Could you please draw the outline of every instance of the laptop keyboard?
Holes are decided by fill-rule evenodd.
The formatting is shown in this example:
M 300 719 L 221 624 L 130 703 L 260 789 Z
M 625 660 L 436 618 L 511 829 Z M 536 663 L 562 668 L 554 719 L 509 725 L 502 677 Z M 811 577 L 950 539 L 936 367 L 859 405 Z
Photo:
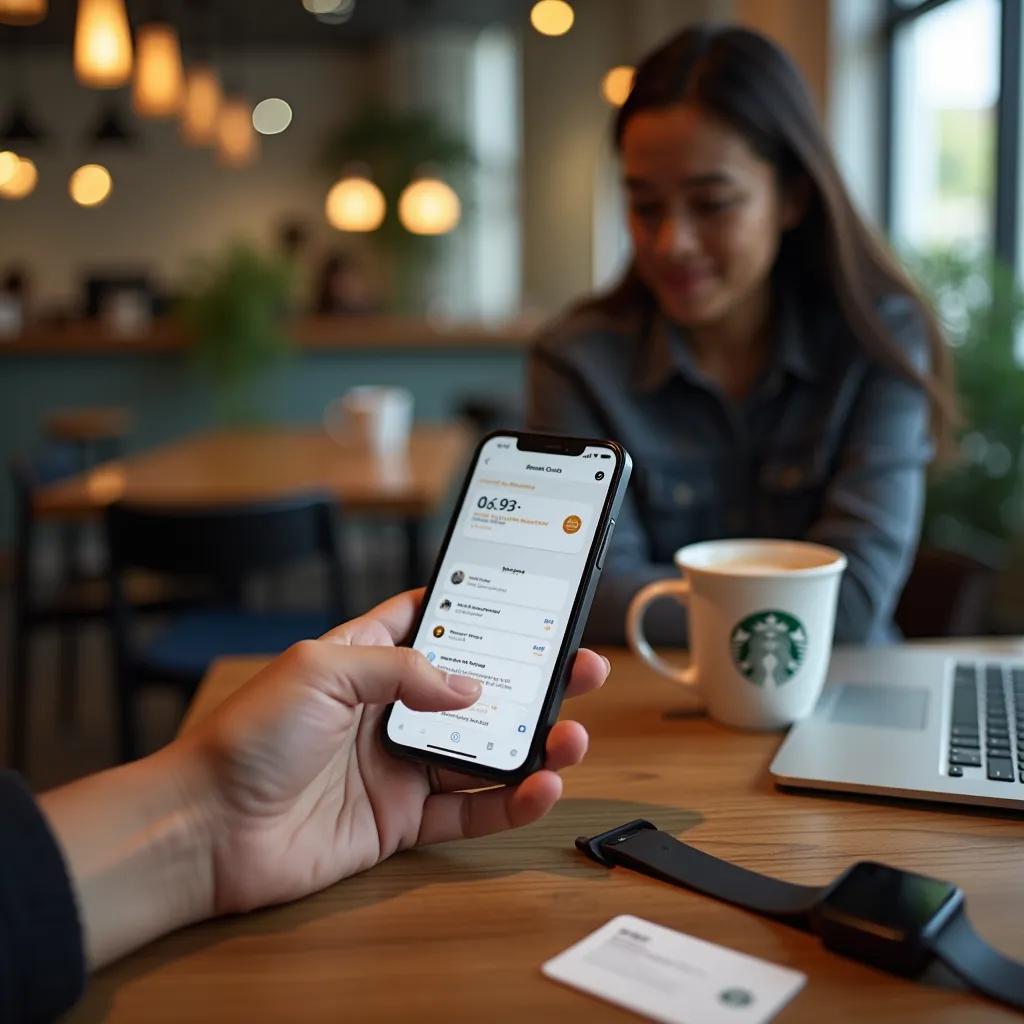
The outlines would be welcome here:
M 1016 781 L 1024 782 L 1024 667 L 988 663 L 981 667 L 967 663 L 959 663 L 955 668 L 949 744 L 948 774 L 953 777 L 963 777 L 965 768 L 983 769 L 989 780 L 1012 783 Z

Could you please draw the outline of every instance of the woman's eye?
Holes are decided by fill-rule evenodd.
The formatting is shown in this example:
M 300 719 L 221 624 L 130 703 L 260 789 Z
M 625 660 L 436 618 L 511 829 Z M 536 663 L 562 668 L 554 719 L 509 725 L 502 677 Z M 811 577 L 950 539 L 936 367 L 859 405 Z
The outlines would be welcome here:
M 661 204 L 653 203 L 634 203 L 632 207 L 634 214 L 641 219 L 650 221 L 660 219 L 662 212 Z
M 704 215 L 711 215 L 722 212 L 734 206 L 737 201 L 731 197 L 720 197 L 695 200 L 692 205 L 694 210 L 699 214 Z

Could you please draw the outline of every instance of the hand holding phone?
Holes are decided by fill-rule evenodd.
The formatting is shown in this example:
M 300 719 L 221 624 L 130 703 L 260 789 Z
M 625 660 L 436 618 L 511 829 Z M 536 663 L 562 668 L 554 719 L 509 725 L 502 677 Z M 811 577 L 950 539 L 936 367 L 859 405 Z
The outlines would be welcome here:
M 383 723 L 383 742 L 390 753 L 503 782 L 517 782 L 542 764 L 545 738 L 557 715 L 603 563 L 603 556 L 630 473 L 630 457 L 613 442 L 501 431 L 485 438 L 474 454 L 410 643 L 441 669 L 481 680 L 483 693 L 475 705 L 462 711 L 418 713 L 396 703 Z

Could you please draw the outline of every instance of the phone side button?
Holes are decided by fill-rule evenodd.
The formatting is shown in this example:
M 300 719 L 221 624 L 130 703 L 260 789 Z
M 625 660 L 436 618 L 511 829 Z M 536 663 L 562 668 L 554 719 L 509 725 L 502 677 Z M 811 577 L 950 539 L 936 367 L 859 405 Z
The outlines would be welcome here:
M 610 519 L 606 527 L 599 554 L 596 563 L 596 568 L 599 570 L 603 569 L 604 561 L 615 524 L 615 519 Z

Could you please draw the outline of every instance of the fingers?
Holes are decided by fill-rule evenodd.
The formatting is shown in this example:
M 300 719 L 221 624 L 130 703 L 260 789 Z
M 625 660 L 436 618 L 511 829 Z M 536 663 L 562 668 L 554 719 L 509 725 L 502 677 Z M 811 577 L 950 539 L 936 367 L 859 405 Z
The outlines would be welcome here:
M 443 793 L 430 796 L 425 803 L 417 845 L 425 845 L 466 838 L 473 838 L 524 826 L 542 818 L 555 804 L 562 794 L 562 781 L 553 771 L 543 770 L 533 774 L 517 787 L 502 787 L 474 793 Z
M 571 677 L 565 692 L 565 699 L 577 697 L 596 690 L 602 686 L 610 672 L 610 664 L 607 659 L 586 648 L 581 648 L 578 652 L 574 663 Z
M 336 627 L 321 638 L 326 641 L 341 645 L 355 645 L 378 646 L 402 643 L 410 633 L 424 595 L 423 588 L 404 592 L 380 604 L 363 615 Z
M 478 699 L 481 689 L 479 681 L 446 673 L 432 666 L 423 655 L 409 648 L 370 646 L 342 646 L 327 642 L 310 640 L 294 645 L 283 657 L 290 661 L 289 671 L 301 681 L 319 688 L 329 696 L 348 706 L 363 704 L 383 704 L 398 700 L 416 711 L 436 711 L 462 709 Z
M 575 721 L 562 721 L 555 724 L 548 736 L 546 746 L 545 769 L 556 772 L 572 767 L 581 762 L 588 748 L 589 738 L 584 727 Z M 443 770 L 438 772 L 439 791 L 447 793 L 480 787 L 482 780 L 478 777 L 454 771 Z

